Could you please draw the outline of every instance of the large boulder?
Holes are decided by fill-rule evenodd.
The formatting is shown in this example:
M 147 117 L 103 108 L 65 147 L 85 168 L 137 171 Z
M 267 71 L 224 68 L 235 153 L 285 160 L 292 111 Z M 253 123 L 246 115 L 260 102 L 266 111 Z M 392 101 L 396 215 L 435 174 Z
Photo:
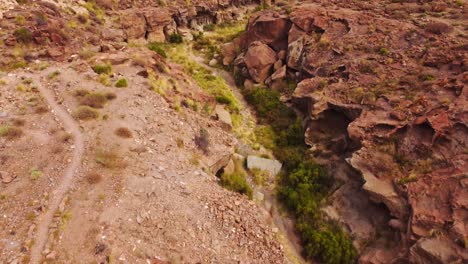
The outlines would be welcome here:
M 249 43 L 259 40 L 271 46 L 277 51 L 287 48 L 287 38 L 289 29 L 291 26 L 291 22 L 284 16 L 275 11 L 270 10 L 266 10 L 259 13 L 258 15 L 251 18 L 248 25 L 247 32 Z
M 230 113 L 221 105 L 216 105 L 214 112 L 216 119 L 220 121 L 225 128 L 230 129 L 232 128 L 232 121 Z
M 247 168 L 250 170 L 256 169 L 268 172 L 271 174 L 269 175 L 275 176 L 279 173 L 283 165 L 279 162 L 280 161 L 263 158 L 256 156 L 251 155 L 247 157 Z
M 146 21 L 145 17 L 142 13 L 131 10 L 130 11 L 126 11 L 121 14 L 121 19 L 120 19 L 122 26 L 122 28 L 125 34 L 126 41 L 145 38 L 146 32 Z
M 270 74 L 274 63 L 277 61 L 277 57 L 275 51 L 265 44 L 261 42 L 257 41 L 251 44 L 248 49 L 244 57 L 244 61 L 247 67 L 249 73 L 253 80 L 258 83 L 263 83 L 267 78 Z
M 160 8 L 149 9 L 145 10 L 144 15 L 145 21 L 146 19 L 147 31 L 146 36 L 148 41 L 155 42 L 162 42 L 166 41 L 165 32 L 166 27 L 172 24 L 173 20 L 172 16 L 166 9 Z

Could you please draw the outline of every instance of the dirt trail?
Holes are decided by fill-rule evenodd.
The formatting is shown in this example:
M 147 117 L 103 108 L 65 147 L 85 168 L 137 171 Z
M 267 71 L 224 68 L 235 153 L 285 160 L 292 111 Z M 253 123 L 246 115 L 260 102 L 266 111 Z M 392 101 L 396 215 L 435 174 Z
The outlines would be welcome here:
M 306 263 L 306 262 L 301 255 L 302 247 L 300 244 L 300 239 L 295 231 L 294 224 L 287 216 L 282 215 L 280 206 L 275 195 L 274 190 L 264 187 L 262 187 L 257 190 L 264 194 L 264 201 L 262 205 L 266 210 L 270 212 L 270 215 L 273 221 L 280 232 L 280 241 L 285 247 L 285 251 L 287 254 L 289 259 L 294 263 Z M 247 102 L 239 89 L 235 83 L 234 79 L 229 72 L 221 69 L 212 67 L 206 64 L 204 58 L 195 54 L 188 48 L 190 58 L 202 66 L 212 71 L 217 75 L 223 78 L 226 83 L 230 88 L 236 98 L 242 106 L 241 113 L 244 117 L 249 116 L 256 120 L 254 111 Z
M 47 242 L 49 227 L 53 220 L 54 214 L 58 208 L 64 197 L 72 185 L 76 170 L 78 169 L 81 164 L 84 151 L 84 140 L 79 125 L 63 106 L 59 105 L 55 99 L 53 92 L 43 85 L 37 76 L 30 75 L 25 77 L 31 78 L 37 86 L 38 89 L 50 108 L 52 112 L 62 123 L 65 130 L 73 136 L 74 141 L 73 156 L 71 160 L 63 174 L 62 180 L 57 189 L 52 194 L 49 201 L 49 206 L 46 212 L 39 217 L 36 223 L 37 225 L 37 230 L 35 235 L 34 244 L 31 249 L 31 259 L 30 263 L 35 264 L 41 263 L 42 257 L 42 252 Z M 58 69 L 50 68 L 50 73 Z

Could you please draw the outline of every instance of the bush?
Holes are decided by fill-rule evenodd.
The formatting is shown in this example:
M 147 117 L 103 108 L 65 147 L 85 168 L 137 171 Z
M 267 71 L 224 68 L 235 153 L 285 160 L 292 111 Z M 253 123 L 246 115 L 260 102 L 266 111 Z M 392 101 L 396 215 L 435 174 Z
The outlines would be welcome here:
M 101 93 L 88 93 L 90 94 L 86 94 L 80 101 L 80 104 L 86 106 L 88 106 L 94 108 L 103 108 L 105 104 L 106 104 L 108 100 L 106 95 Z
M 86 178 L 86 181 L 90 184 L 96 184 L 102 181 L 102 175 L 96 172 L 91 172 L 87 174 L 85 178 Z
M 150 42 L 147 47 L 151 50 L 157 53 L 162 56 L 162 57 L 167 58 L 167 56 L 166 52 L 164 48 L 164 44 L 162 43 L 154 42 Z
M 111 65 L 105 64 L 99 64 L 92 67 L 93 71 L 98 74 L 111 74 L 112 70 L 112 69 Z
M 126 79 L 124 78 L 119 79 L 116 83 L 115 86 L 119 88 L 128 87 L 128 84 Z
M 203 26 L 203 30 L 206 31 L 214 31 L 216 26 L 215 24 L 207 24 Z
M 233 173 L 234 174 L 222 174 L 220 184 L 227 189 L 233 191 L 241 193 L 246 195 L 250 198 L 252 198 L 253 191 L 247 182 L 245 178 L 245 176 Z
M 96 119 L 99 117 L 99 113 L 94 109 L 88 106 L 81 106 L 77 108 L 77 109 L 73 114 L 74 117 L 80 120 L 89 120 Z
M 252 189 L 248 183 L 246 179 L 247 174 L 244 168 L 242 161 L 238 160 L 235 160 L 234 165 L 234 172 L 230 174 L 222 173 L 220 180 L 220 184 L 227 189 L 233 191 L 243 194 L 247 195 L 251 200 L 253 192 Z
M 112 169 L 121 168 L 125 167 L 126 165 L 122 158 L 119 157 L 116 152 L 112 151 L 97 151 L 95 161 L 102 166 L 106 168 Z
M 178 44 L 183 43 L 183 39 L 182 35 L 176 33 L 172 33 L 169 37 L 169 42 L 171 43 Z
M 27 44 L 32 42 L 32 34 L 30 30 L 24 27 L 16 30 L 15 29 L 14 35 L 16 39 L 19 43 Z
M 206 155 L 209 151 L 209 135 L 207 130 L 203 128 L 201 128 L 199 134 L 195 136 L 195 143 Z
M 122 138 L 130 138 L 132 137 L 132 133 L 129 129 L 124 127 L 119 127 L 121 128 L 118 128 L 115 132 L 116 135 Z
M 0 126 L 0 137 L 3 137 L 10 140 L 18 138 L 22 136 L 23 135 L 23 131 L 20 128 L 12 126 Z

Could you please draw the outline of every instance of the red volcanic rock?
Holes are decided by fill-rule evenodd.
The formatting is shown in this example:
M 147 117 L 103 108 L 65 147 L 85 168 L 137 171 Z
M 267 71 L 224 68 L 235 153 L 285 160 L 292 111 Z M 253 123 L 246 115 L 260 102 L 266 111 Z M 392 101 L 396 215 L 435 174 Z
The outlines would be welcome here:
M 249 23 L 247 29 L 248 42 L 261 41 L 269 45 L 277 51 L 287 48 L 287 37 L 291 22 L 284 16 L 275 11 L 266 10 L 261 12 L 260 12 L 255 16 L 250 18 Z
M 272 68 L 277 59 L 276 52 L 267 45 L 261 42 L 257 41 L 250 44 L 245 56 L 244 60 L 250 75 L 255 82 L 259 83 L 263 83 L 271 73 Z
M 468 234 L 468 192 L 466 176 L 468 169 L 468 117 L 466 108 L 468 96 L 466 68 L 468 64 L 466 46 L 452 31 L 452 27 L 438 22 L 415 23 L 387 16 L 374 15 L 379 12 L 366 5 L 358 5 L 353 1 L 338 1 L 333 8 L 325 8 L 316 4 L 305 4 L 297 6 L 289 15 L 290 24 L 285 35 L 275 29 L 272 35 L 287 39 L 288 46 L 283 68 L 277 66 L 274 73 L 269 70 L 268 64 L 273 63 L 273 51 L 269 63 L 252 63 L 259 52 L 249 47 L 244 60 L 238 56 L 236 66 L 240 73 L 247 68 L 250 75 L 256 82 L 267 80 L 267 85 L 276 89 L 277 83 L 273 79 L 283 78 L 285 73 L 298 79 L 299 83 L 290 99 L 306 117 L 306 143 L 319 153 L 319 158 L 329 158 L 331 152 L 338 156 L 346 153 L 347 162 L 361 174 L 362 188 L 370 199 L 376 203 L 385 205 L 393 219 L 391 227 L 395 232 L 401 232 L 401 240 L 391 250 L 372 245 L 360 260 L 364 263 L 387 263 L 402 258 L 413 263 L 463 263 L 468 261 L 465 245 Z M 254 26 L 257 19 L 261 18 L 267 21 L 265 29 L 285 18 L 268 10 L 251 19 L 247 33 L 251 42 L 256 40 L 264 42 L 264 49 L 278 38 L 261 35 Z M 401 11 L 410 6 L 409 13 L 449 9 L 448 5 L 437 1 L 432 6 L 409 3 L 393 5 L 383 12 Z M 339 219 L 348 227 L 353 226 L 352 219 Z M 258 79 L 260 67 L 267 74 Z M 412 252 L 407 256 L 395 253 L 408 251 Z M 340 9 L 336 5 L 347 6 Z

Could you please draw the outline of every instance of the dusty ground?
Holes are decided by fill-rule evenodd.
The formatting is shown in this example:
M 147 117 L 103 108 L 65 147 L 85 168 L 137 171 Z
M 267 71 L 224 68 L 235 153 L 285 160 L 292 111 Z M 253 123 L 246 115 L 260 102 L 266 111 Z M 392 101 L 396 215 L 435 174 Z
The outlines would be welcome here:
M 71 63 L 54 64 L 42 71 L 15 72 L 2 77 L 4 83 L 1 95 L 2 124 L 13 124 L 18 117 L 25 121 L 21 128 L 24 134 L 17 139 L 2 139 L 2 170 L 16 178 L 11 182 L 1 184 L 2 238 L 0 258 L 1 262 L 30 261 L 30 252 L 39 251 L 48 262 L 65 263 L 91 263 L 117 260 L 122 263 L 145 263 L 161 261 L 180 263 L 253 263 L 287 263 L 267 213 L 245 197 L 223 189 L 207 168 L 223 155 L 231 152 L 237 141 L 233 135 L 221 129 L 217 121 L 187 108 L 176 110 L 159 94 L 149 89 L 148 80 L 136 74 L 143 69 L 129 62 L 113 67 L 114 80 L 123 76 L 128 80 L 128 88 L 106 87 L 96 81 L 97 76 L 86 62 L 78 60 Z M 74 91 L 85 88 L 90 91 L 115 93 L 116 97 L 99 110 L 99 119 L 88 121 L 75 121 L 71 124 L 61 124 L 73 115 L 79 103 Z M 205 155 L 197 149 L 193 139 L 201 128 L 207 129 L 210 136 L 210 153 Z M 43 100 L 40 91 L 54 94 L 53 99 L 67 115 L 63 116 L 52 110 L 52 105 Z M 65 171 L 76 158 L 82 159 L 81 166 L 74 171 L 69 185 Z M 181 90 L 199 94 L 201 90 L 188 81 L 179 83 Z M 37 107 L 27 105 L 31 97 L 38 97 L 38 105 L 45 106 L 44 113 L 35 114 Z M 132 138 L 121 138 L 114 133 L 121 126 L 130 129 Z M 77 135 L 84 137 L 85 150 L 83 155 L 77 150 Z M 54 205 L 58 200 L 56 191 L 70 189 L 62 203 Z M 70 137 L 62 130 L 79 125 L 79 134 Z M 35 76 L 30 84 L 23 84 L 29 91 L 19 91 L 18 84 L 29 82 L 25 76 Z M 50 227 L 45 238 L 38 231 L 38 226 Z M 41 176 L 34 180 L 31 174 L 32 167 L 41 172 Z M 53 221 L 49 223 L 44 213 L 54 215 Z M 41 260 L 33 255 L 32 263 Z M 40 246 L 41 241 L 46 244 L 43 251 Z

